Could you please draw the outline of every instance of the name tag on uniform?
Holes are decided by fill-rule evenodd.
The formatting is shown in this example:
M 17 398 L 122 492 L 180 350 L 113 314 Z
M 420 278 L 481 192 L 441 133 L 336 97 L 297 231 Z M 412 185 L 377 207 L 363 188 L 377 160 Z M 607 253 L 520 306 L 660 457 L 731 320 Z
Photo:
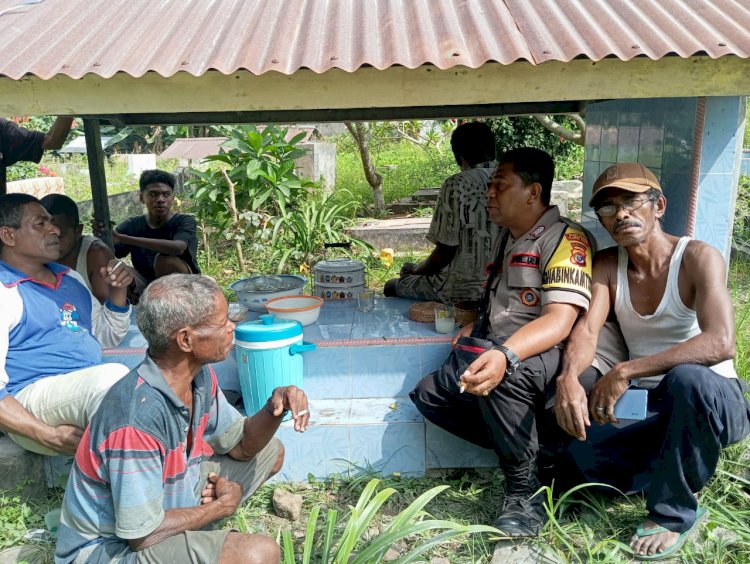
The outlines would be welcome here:
M 644 420 L 647 414 L 648 390 L 644 389 L 628 388 L 614 405 L 614 415 L 616 419 Z

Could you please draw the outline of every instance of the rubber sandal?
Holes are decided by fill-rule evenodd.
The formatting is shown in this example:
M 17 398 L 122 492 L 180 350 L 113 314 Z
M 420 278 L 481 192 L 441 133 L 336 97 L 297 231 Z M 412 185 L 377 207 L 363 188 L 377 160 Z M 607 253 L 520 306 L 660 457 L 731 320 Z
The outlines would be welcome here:
M 677 552 L 682 548 L 689 537 L 696 531 L 699 526 L 708 516 L 708 510 L 702 507 L 698 507 L 696 511 L 696 516 L 694 522 L 690 528 L 680 534 L 674 543 L 661 552 L 653 554 L 633 554 L 634 558 L 641 561 L 656 561 L 674 557 Z M 643 529 L 640 525 L 636 530 L 636 536 L 641 538 L 664 532 L 670 532 L 666 528 L 659 526 L 647 529 Z

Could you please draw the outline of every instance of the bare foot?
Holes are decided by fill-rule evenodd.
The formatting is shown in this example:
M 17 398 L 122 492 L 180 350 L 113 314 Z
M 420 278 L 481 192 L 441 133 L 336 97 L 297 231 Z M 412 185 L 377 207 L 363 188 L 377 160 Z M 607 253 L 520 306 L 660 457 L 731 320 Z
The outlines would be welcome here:
M 630 545 L 635 554 L 648 555 L 652 555 L 658 552 L 662 552 L 672 546 L 677 540 L 681 533 L 667 531 L 665 531 L 652 534 L 653 535 L 639 537 L 638 535 L 634 535 L 631 539 Z M 643 530 L 647 532 L 652 529 L 660 526 L 650 520 L 646 520 L 642 526 Z

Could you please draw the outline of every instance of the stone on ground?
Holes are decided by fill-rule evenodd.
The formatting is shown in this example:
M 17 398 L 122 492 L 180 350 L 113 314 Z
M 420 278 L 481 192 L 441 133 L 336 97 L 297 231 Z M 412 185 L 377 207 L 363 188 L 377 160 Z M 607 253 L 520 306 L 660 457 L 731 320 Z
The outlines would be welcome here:
M 273 504 L 276 515 L 291 521 L 297 521 L 300 517 L 302 505 L 302 496 L 298 494 L 293 494 L 281 488 L 275 488 L 273 495 Z
M 401 554 L 401 551 L 398 545 L 394 544 L 388 550 L 383 557 L 383 561 L 393 561 L 399 558 Z
M 503 540 L 496 544 L 495 550 L 490 564 L 556 564 L 560 562 L 557 558 L 550 554 L 541 552 L 535 545 L 521 541 Z
M 37 564 L 45 564 L 50 561 L 51 555 L 43 548 L 39 546 L 29 545 L 25 546 L 16 546 L 0 551 L 0 564 L 14 564 L 18 563 Z
M 31 453 L 25 450 L 12 441 L 7 435 L 1 434 L 0 439 L 0 481 L 3 485 L 3 489 L 7 491 L 15 491 L 20 488 L 20 494 L 26 497 L 44 498 L 47 494 L 47 489 L 45 482 L 43 456 Z

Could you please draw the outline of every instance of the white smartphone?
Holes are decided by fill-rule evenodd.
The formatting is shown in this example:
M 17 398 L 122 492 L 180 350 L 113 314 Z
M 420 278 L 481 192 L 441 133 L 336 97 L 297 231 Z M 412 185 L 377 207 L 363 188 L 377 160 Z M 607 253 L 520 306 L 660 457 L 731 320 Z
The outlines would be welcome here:
M 648 390 L 637 388 L 628 388 L 614 405 L 614 416 L 618 419 L 643 420 L 647 417 Z

